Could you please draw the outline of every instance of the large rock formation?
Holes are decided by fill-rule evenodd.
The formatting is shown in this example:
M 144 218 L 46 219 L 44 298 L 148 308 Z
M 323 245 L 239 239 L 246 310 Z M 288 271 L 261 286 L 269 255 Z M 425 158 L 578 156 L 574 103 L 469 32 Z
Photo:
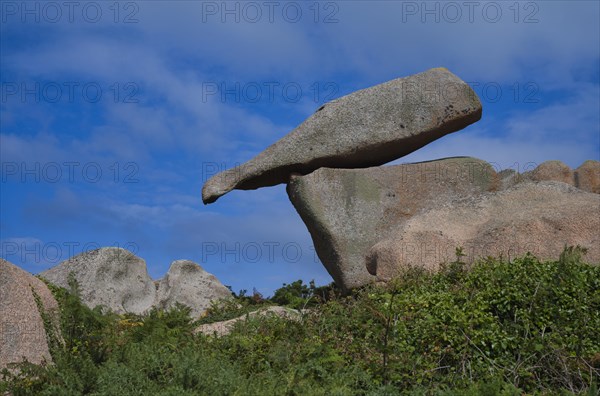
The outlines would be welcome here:
M 194 318 L 203 314 L 210 306 L 213 301 L 232 297 L 231 291 L 226 287 L 213 275 L 205 271 L 200 265 L 188 260 L 177 260 L 172 263 L 168 272 L 164 278 L 157 282 L 158 288 L 155 305 L 156 307 L 164 309 L 172 308 L 177 303 L 185 304 L 192 309 L 191 314 Z
M 59 312 L 59 307 L 51 292 L 43 282 L 4 259 L 0 259 L 0 369 L 5 368 L 8 364 L 21 362 L 24 358 L 31 363 L 40 364 L 45 361 L 50 362 L 51 358 L 49 350 L 47 335 L 39 308 L 43 309 L 49 320 L 48 325 L 52 326 L 55 336 L 59 336 L 58 318 Z M 36 302 L 35 294 L 39 297 L 40 308 Z
M 479 120 L 482 112 L 481 104 L 477 96 L 467 84 L 446 69 L 436 68 L 409 77 L 397 79 L 369 88 L 361 90 L 327 103 L 290 133 L 269 147 L 253 159 L 239 166 L 216 175 L 207 181 L 203 188 L 202 195 L 204 203 L 211 203 L 233 189 L 246 190 L 288 182 L 291 173 L 307 174 L 321 167 L 350 168 L 362 168 L 380 165 L 406 155 L 445 135 L 459 130 Z
M 82 302 L 91 307 L 100 305 L 118 313 L 123 313 L 127 312 L 140 314 L 148 310 L 152 305 L 155 299 L 156 291 L 153 281 L 148 275 L 145 261 L 132 253 L 122 248 L 107 247 L 83 253 L 71 258 L 48 270 L 39 275 L 58 286 L 69 288 L 68 281 L 71 271 L 79 285 Z
M 565 244 L 578 244 L 590 248 L 588 259 L 598 261 L 596 242 L 600 242 L 598 195 L 582 191 L 597 191 L 600 177 L 600 162 L 587 161 L 574 171 L 560 161 L 549 161 L 541 164 L 534 170 L 521 175 L 513 171 L 504 171 L 497 174 L 488 163 L 473 158 L 463 157 L 412 164 L 351 170 L 322 168 L 306 176 L 293 176 L 288 186 L 289 197 L 311 234 L 317 254 L 337 284 L 345 290 L 365 285 L 375 280 L 386 280 L 401 267 L 413 265 L 434 269 L 442 262 L 454 260 L 456 247 L 462 246 L 470 259 L 490 255 L 515 256 L 529 251 L 543 258 L 557 258 Z M 546 181 L 560 181 L 547 187 Z M 480 207 L 484 204 L 488 205 L 485 210 Z
M 587 261 L 600 264 L 600 195 L 583 191 L 561 182 L 544 181 L 519 183 L 505 191 L 484 194 L 447 202 L 404 221 L 399 228 L 371 248 L 366 263 L 368 271 L 380 281 L 387 281 L 407 267 L 414 266 L 436 270 L 441 262 L 449 262 L 455 259 L 455 247 L 462 247 L 467 256 L 465 260 L 470 263 L 474 258 L 490 256 L 510 258 L 530 252 L 541 259 L 557 259 L 565 245 L 580 245 L 588 249 Z
M 420 163 L 352 170 L 322 168 L 308 175 L 292 177 L 287 189 L 291 201 L 309 230 L 318 256 L 339 287 L 345 290 L 364 285 L 372 281 L 373 277 L 367 272 L 365 261 L 371 247 L 381 240 L 388 237 L 393 230 L 422 211 L 445 204 L 455 199 L 468 197 L 498 188 L 498 178 L 492 167 L 486 162 L 474 158 L 462 157 Z
M 542 256 L 556 256 L 565 245 L 579 242 L 587 246 L 593 242 L 594 221 L 586 218 L 581 206 L 566 208 L 569 198 L 594 205 L 597 197 L 579 192 L 600 193 L 600 161 L 587 161 L 575 171 L 560 161 L 545 162 L 532 171 L 522 174 L 509 170 L 496 173 L 488 163 L 470 158 L 456 158 L 390 167 L 377 167 L 407 154 L 449 133 L 459 130 L 480 119 L 482 110 L 479 100 L 469 86 L 446 69 L 436 68 L 410 77 L 398 79 L 350 94 L 326 104 L 294 130 L 245 164 L 215 175 L 203 186 L 203 203 L 211 203 L 233 189 L 252 189 L 287 182 L 288 196 L 310 232 L 317 254 L 337 284 L 344 290 L 362 286 L 378 279 L 388 279 L 398 266 L 411 265 L 399 256 L 399 249 L 414 249 L 435 253 L 431 261 L 425 260 L 419 265 L 431 268 L 454 258 L 454 248 L 468 243 L 479 249 L 472 257 L 508 253 L 508 244 L 531 239 L 538 249 L 514 247 L 510 253 L 537 252 Z M 547 216 L 534 197 L 525 192 L 537 188 L 560 201 L 547 203 L 555 212 Z M 482 196 L 489 197 L 491 208 L 486 210 L 464 204 L 465 199 L 480 202 Z M 506 208 L 506 220 L 494 219 L 494 206 Z M 452 213 L 452 204 L 463 201 L 462 218 Z M 563 183 L 547 191 L 542 188 L 547 181 Z M 439 218 L 427 217 L 429 222 L 417 223 L 427 215 L 438 213 Z M 569 184 L 577 189 L 559 190 Z M 444 244 L 443 253 L 433 252 Z M 597 258 L 593 247 L 589 257 Z M 508 191 L 504 194 L 493 195 L 496 191 Z M 587 216 L 599 217 L 592 211 Z M 475 223 L 463 224 L 468 219 Z

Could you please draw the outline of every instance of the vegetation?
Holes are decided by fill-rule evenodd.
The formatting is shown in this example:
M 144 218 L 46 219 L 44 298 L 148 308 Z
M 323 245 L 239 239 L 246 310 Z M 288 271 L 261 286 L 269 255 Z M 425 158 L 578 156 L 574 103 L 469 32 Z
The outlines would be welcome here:
M 600 373 L 600 267 L 582 263 L 583 249 L 567 248 L 558 261 L 541 262 L 530 254 L 512 261 L 490 258 L 477 263 L 467 270 L 457 250 L 457 260 L 435 275 L 415 269 L 408 270 L 385 287 L 368 287 L 349 296 L 341 296 L 333 287 L 319 288 L 298 281 L 279 289 L 270 300 L 241 293 L 232 301 L 215 305 L 206 316 L 195 322 L 189 316 L 189 309 L 181 305 L 167 312 L 155 310 L 144 316 L 118 315 L 89 309 L 79 302 L 75 281 L 69 290 L 52 288 L 61 306 L 62 339 L 51 340 L 53 365 L 19 364 L 19 372 L 4 370 L 0 376 L 0 393 L 7 390 L 16 395 L 351 395 L 520 395 L 525 394 L 566 395 L 570 394 L 597 395 Z M 193 334 L 198 324 L 234 317 L 260 306 L 274 303 L 303 309 L 303 321 L 293 321 L 271 316 L 257 316 L 238 323 L 231 334 L 221 337 Z

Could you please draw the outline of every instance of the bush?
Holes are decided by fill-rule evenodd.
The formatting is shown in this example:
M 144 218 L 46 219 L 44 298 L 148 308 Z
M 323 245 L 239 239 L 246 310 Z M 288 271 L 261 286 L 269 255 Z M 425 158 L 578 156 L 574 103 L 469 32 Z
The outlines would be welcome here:
M 272 298 L 271 299 L 274 303 L 296 309 L 302 309 L 316 306 L 335 297 L 341 293 L 333 283 L 326 286 L 316 287 L 313 279 L 307 287 L 301 279 L 290 284 L 284 284 L 282 288 L 276 290 Z
M 276 303 L 298 308 L 312 306 L 299 322 L 272 316 L 256 316 L 238 324 L 230 335 L 220 337 L 197 335 L 187 307 L 178 306 L 168 311 L 154 310 L 145 315 L 116 315 L 97 309 L 91 310 L 80 303 L 76 283 L 68 290 L 52 288 L 61 306 L 63 339 L 52 343 L 53 364 L 45 367 L 22 363 L 19 373 L 3 371 L 0 391 L 10 390 L 14 395 L 44 394 L 143 395 L 242 395 L 249 394 L 282 395 L 518 395 L 522 394 L 565 395 L 570 394 L 597 395 L 600 366 L 600 268 L 583 263 L 583 249 L 566 248 L 559 260 L 542 262 L 529 255 L 510 261 L 490 258 L 482 260 L 466 270 L 457 251 L 457 260 L 436 274 L 411 269 L 384 287 L 368 287 L 344 297 L 330 287 L 320 289 L 297 281 L 278 290 L 270 300 L 239 295 L 235 300 L 216 303 L 202 322 L 206 323 L 236 316 L 261 306 Z

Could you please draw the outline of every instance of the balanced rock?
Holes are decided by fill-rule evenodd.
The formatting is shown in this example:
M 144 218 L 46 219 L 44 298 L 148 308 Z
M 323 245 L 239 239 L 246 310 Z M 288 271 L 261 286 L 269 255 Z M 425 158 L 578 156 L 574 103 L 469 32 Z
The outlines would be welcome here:
M 3 259 L 0 259 L 0 369 L 6 368 L 9 363 L 19 363 L 25 359 L 31 363 L 38 364 L 51 361 L 46 331 L 40 311 L 41 308 L 49 319 L 48 325 L 53 327 L 54 336 L 59 336 L 59 308 L 57 303 L 46 284 L 32 275 Z M 36 301 L 36 294 L 39 298 L 40 307 Z
M 507 190 L 494 193 L 487 193 L 461 199 L 438 206 L 417 215 L 406 221 L 387 238 L 374 245 L 370 250 L 366 264 L 369 273 L 377 277 L 378 281 L 387 281 L 408 267 L 420 267 L 435 271 L 442 262 L 449 262 L 455 260 L 455 248 L 462 247 L 468 263 L 479 257 L 500 256 L 509 259 L 530 252 L 541 259 L 557 259 L 565 246 L 579 245 L 588 249 L 587 260 L 592 263 L 600 263 L 600 195 L 583 191 L 561 182 L 545 181 L 519 183 Z
M 42 273 L 40 275 L 52 283 L 68 289 L 69 273 L 73 274 L 79 285 L 81 301 L 91 308 L 100 305 L 118 313 L 132 313 L 141 314 L 150 309 L 156 297 L 156 291 L 153 281 L 148 275 L 145 261 L 126 250 L 121 248 L 105 247 L 77 255 Z
M 374 277 L 367 271 L 366 260 L 372 246 L 379 242 L 411 218 L 428 209 L 441 206 L 455 199 L 468 197 L 497 189 L 499 181 L 497 174 L 487 162 L 467 157 L 459 157 L 419 163 L 361 169 L 339 169 L 323 168 L 304 176 L 293 176 L 287 188 L 289 198 L 309 230 L 318 256 L 338 286 L 345 290 L 365 285 L 373 281 Z
M 212 302 L 221 299 L 231 298 L 233 293 L 226 287 L 213 275 L 205 271 L 200 265 L 188 260 L 177 260 L 172 263 L 168 272 L 162 280 L 158 281 L 158 289 L 156 298 L 155 307 L 163 309 L 173 308 L 177 303 L 186 305 L 191 308 L 191 316 L 196 317 L 201 316 L 210 306 Z
M 397 79 L 358 91 L 325 104 L 295 129 L 251 160 L 239 166 L 217 174 L 207 181 L 202 190 L 204 204 L 216 201 L 219 197 L 234 189 L 248 190 L 288 182 L 292 173 L 307 174 L 321 167 L 346 168 L 362 168 L 381 165 L 406 155 L 445 135 L 459 130 L 481 119 L 482 108 L 479 99 L 469 85 L 444 68 L 436 68 L 409 77 Z

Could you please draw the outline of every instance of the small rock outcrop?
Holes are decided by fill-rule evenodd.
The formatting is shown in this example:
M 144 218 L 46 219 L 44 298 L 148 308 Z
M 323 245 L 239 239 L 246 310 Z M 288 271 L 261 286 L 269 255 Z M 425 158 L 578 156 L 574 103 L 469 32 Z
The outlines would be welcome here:
M 156 281 L 158 285 L 156 299 L 154 306 L 162 309 L 166 309 L 174 307 L 176 303 L 184 304 L 190 307 L 192 317 L 197 317 L 202 315 L 210 306 L 213 301 L 232 297 L 231 291 L 226 287 L 213 275 L 205 271 L 200 265 L 188 260 L 177 260 L 172 263 L 168 272 L 163 279 Z
M 151 308 L 155 300 L 156 290 L 153 282 L 148 274 L 145 261 L 125 249 L 112 247 L 105 247 L 77 255 L 44 272 L 39 275 L 57 285 L 68 289 L 69 273 L 72 272 L 79 285 L 82 302 L 92 308 L 99 305 L 103 306 L 117 313 L 132 313 L 141 314 Z
M 230 320 L 206 324 L 199 326 L 195 331 L 195 333 L 200 333 L 206 335 L 224 336 L 231 332 L 236 323 L 257 316 L 267 316 L 271 315 L 291 320 L 301 320 L 301 314 L 299 311 L 289 308 L 278 306 L 273 306 L 267 308 L 251 312 L 247 314 Z
M 386 237 L 395 229 L 414 216 L 425 210 L 442 205 L 454 199 L 467 197 L 498 189 L 499 178 L 493 168 L 485 161 L 468 157 L 459 157 L 419 163 L 361 169 L 340 169 L 322 168 L 308 175 L 292 177 L 287 189 L 289 198 L 309 230 L 318 256 L 338 286 L 345 290 L 365 285 L 374 280 L 367 270 L 365 261 L 371 247 Z
M 397 79 L 358 91 L 325 104 L 294 130 L 249 161 L 239 166 L 217 174 L 207 181 L 202 190 L 202 197 L 205 204 L 216 201 L 219 197 L 234 189 L 248 190 L 287 182 L 292 173 L 307 174 L 321 167 L 348 168 L 362 168 L 381 165 L 406 155 L 445 135 L 462 129 L 480 119 L 482 112 L 481 102 L 468 84 L 444 68 L 436 68 L 409 77 Z
M 504 191 L 484 194 L 452 201 L 419 214 L 405 221 L 400 228 L 371 248 L 366 261 L 367 270 L 380 281 L 388 281 L 405 268 L 415 266 L 435 271 L 442 262 L 449 262 L 455 259 L 455 247 L 462 247 L 466 255 L 465 262 L 471 262 L 476 258 L 489 256 L 511 258 L 530 252 L 541 259 L 557 259 L 565 246 L 579 245 L 589 249 L 585 259 L 592 263 L 600 263 L 600 195 L 580 190 L 561 182 L 546 181 L 537 183 L 527 182 L 520 183 Z
M 598 194 L 600 194 L 600 161 L 588 160 L 574 170 L 564 163 L 556 160 L 543 162 L 532 171 L 524 173 L 521 177 L 521 181 L 523 179 L 535 181 L 559 181 L 576 187 L 582 190 Z
M 574 185 L 575 181 L 574 171 L 566 164 L 560 161 L 554 160 L 544 162 L 537 166 L 530 174 L 530 179 L 536 181 L 558 181 L 572 185 Z
M 593 193 L 600 194 L 600 161 L 590 160 L 586 160 L 581 166 L 576 169 L 574 173 L 575 181 L 574 185 L 578 188 Z
M 25 359 L 31 363 L 38 364 L 45 362 L 51 362 L 46 330 L 39 308 L 43 309 L 49 319 L 48 325 L 54 328 L 56 337 L 59 333 L 58 321 L 59 309 L 58 304 L 46 284 L 32 275 L 4 259 L 0 259 L 0 369 L 6 368 L 10 363 L 19 363 Z M 35 295 L 39 296 L 40 308 L 36 300 Z

